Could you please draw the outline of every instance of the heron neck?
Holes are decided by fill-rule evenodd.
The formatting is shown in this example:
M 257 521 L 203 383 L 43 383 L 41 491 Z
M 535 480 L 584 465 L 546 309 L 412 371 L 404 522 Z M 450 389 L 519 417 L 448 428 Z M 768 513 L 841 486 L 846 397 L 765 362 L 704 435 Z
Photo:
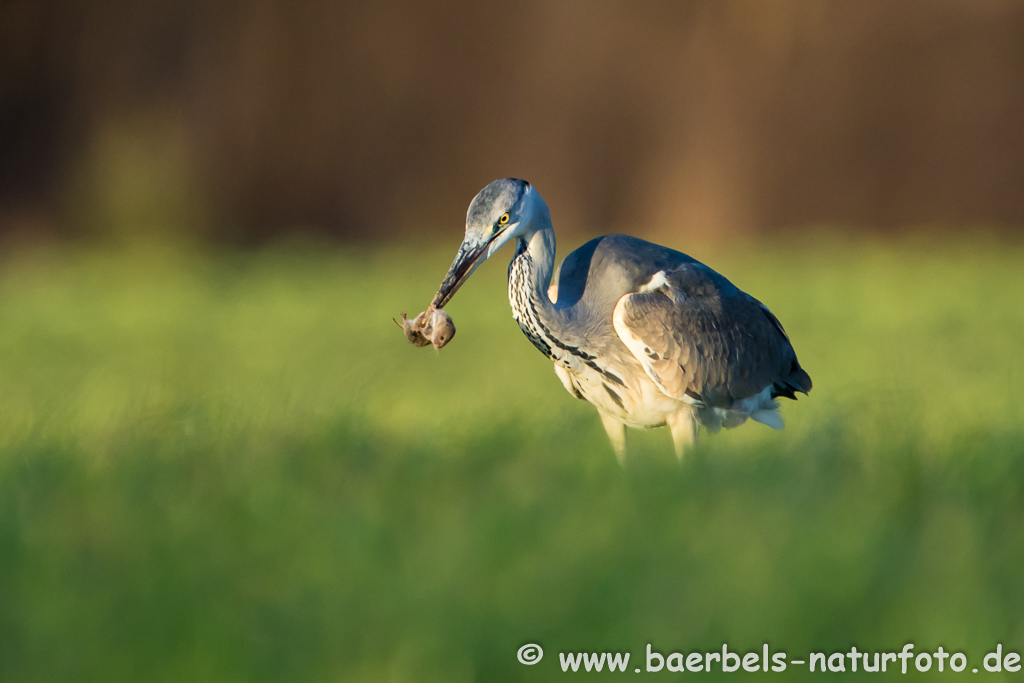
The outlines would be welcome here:
M 554 230 L 551 226 L 547 225 L 521 238 L 525 243 L 525 251 L 530 257 L 532 264 L 529 274 L 529 283 L 531 290 L 536 294 L 540 304 L 549 309 L 553 308 L 548 292 L 550 286 L 554 268 L 556 245 Z M 521 250 L 517 248 L 517 255 Z
M 565 326 L 548 293 L 553 271 L 555 247 L 554 232 L 549 226 L 531 232 L 518 239 L 516 253 L 509 266 L 509 299 L 514 317 L 527 337 L 543 353 L 552 358 L 559 358 L 568 347 L 562 337 L 565 333 Z

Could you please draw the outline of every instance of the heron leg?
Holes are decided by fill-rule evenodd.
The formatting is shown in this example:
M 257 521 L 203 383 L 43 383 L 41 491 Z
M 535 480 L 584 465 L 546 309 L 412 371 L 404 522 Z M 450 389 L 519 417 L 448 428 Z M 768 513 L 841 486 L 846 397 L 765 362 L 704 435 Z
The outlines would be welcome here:
M 601 417 L 603 425 L 610 440 L 620 465 L 625 465 L 626 450 L 625 439 L 625 425 L 621 422 L 611 415 L 602 411 L 598 411 Z
M 686 407 L 669 416 L 666 420 L 670 428 L 677 458 L 682 461 L 685 449 L 691 446 L 696 442 L 697 434 L 697 425 L 692 407 Z

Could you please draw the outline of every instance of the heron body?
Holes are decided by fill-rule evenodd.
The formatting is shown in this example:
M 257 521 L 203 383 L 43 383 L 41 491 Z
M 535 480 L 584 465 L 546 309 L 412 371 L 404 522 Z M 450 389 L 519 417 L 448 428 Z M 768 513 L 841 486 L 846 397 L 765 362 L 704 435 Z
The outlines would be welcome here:
M 507 242 L 515 240 L 515 253 L 509 266 L 509 300 L 515 319 L 528 339 L 553 362 L 556 374 L 569 393 L 596 406 L 620 462 L 625 458 L 625 429 L 669 426 L 678 456 L 695 440 L 699 424 L 712 431 L 737 426 L 749 418 L 782 429 L 776 397 L 792 398 L 811 389 L 811 379 L 801 367 L 782 325 L 765 306 L 710 268 L 683 253 L 626 235 L 598 237 L 566 256 L 555 273 L 555 237 L 546 203 L 528 182 L 511 178 L 494 181 L 478 193 L 467 213 L 466 237 L 431 306 L 441 309 L 480 264 Z

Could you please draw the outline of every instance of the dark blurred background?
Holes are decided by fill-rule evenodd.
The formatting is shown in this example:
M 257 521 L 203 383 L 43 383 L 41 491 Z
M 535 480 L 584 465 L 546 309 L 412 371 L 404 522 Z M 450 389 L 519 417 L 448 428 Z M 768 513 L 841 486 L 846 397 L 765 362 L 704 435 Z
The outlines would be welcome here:
M 634 3 L 576 0 L 553 2 L 361 2 L 149 0 L 2 0 L 0 11 L 0 231 L 7 238 L 128 238 L 157 234 L 239 243 L 259 242 L 288 233 L 313 233 L 360 240 L 458 231 L 468 202 L 484 183 L 507 174 L 529 178 L 546 196 L 561 232 L 629 231 L 727 236 L 834 224 L 886 232 L 935 225 L 1021 231 L 1024 215 L 1024 3 L 1000 0 L 676 1 Z

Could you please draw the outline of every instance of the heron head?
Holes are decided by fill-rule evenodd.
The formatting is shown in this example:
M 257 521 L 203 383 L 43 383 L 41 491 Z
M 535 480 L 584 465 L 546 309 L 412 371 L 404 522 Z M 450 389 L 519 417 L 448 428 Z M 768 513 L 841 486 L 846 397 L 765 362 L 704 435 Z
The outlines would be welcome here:
M 444 307 L 462 285 L 482 262 L 492 255 L 511 239 L 525 235 L 533 230 L 535 222 L 544 219 L 551 224 L 546 203 L 527 181 L 513 178 L 504 178 L 492 182 L 482 189 L 471 202 L 467 214 L 465 236 L 456 256 L 435 297 L 432 306 L 438 309 Z

